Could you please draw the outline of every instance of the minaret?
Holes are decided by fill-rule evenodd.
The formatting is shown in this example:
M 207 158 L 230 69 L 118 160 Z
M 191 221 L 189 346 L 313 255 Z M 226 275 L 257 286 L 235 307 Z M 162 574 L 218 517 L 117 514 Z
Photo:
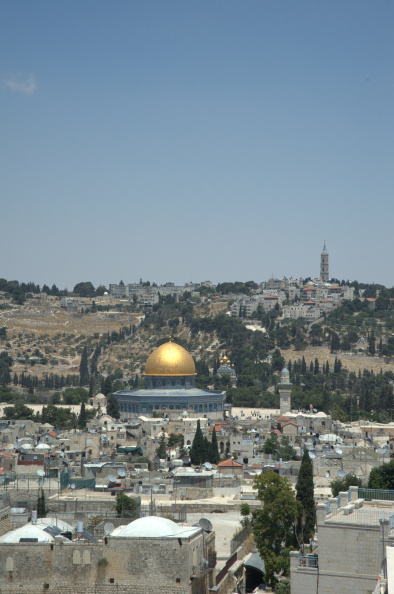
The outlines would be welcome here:
M 326 247 L 326 242 L 324 242 L 324 245 L 323 250 L 321 254 L 320 267 L 320 277 L 323 282 L 328 282 L 329 280 L 329 256 Z
M 280 398 L 280 414 L 283 415 L 291 411 L 291 394 L 292 384 L 290 383 L 289 372 L 285 367 L 281 373 L 281 380 L 278 386 Z

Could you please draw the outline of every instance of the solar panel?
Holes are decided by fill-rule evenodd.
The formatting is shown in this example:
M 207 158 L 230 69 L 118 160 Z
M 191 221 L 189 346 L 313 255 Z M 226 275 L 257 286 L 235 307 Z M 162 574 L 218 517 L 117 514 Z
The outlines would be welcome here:
M 59 535 L 63 532 L 58 527 L 54 526 L 47 526 L 42 530 L 54 537 Z
M 98 543 L 99 541 L 98 539 L 89 532 L 86 530 L 84 530 L 81 534 L 81 536 L 87 540 L 92 543 Z

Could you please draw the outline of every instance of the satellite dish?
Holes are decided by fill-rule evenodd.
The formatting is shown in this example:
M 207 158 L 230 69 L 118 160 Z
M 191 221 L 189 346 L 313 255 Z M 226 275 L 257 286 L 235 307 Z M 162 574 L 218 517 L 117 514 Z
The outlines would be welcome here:
M 110 484 L 111 483 L 115 483 L 116 481 L 116 477 L 114 475 L 110 474 L 107 477 L 107 478 Z
M 311 459 L 315 459 L 316 457 L 317 456 L 313 453 L 309 453 L 310 460 Z
M 73 490 L 75 490 L 76 486 L 73 482 L 71 485 L 70 483 L 70 488 Z
M 104 534 L 107 535 L 111 534 L 115 527 L 114 526 L 111 522 L 106 522 L 104 526 Z
M 119 477 L 124 478 L 126 476 L 126 472 L 125 469 L 121 468 L 119 468 L 118 470 L 117 468 L 117 473 Z
M 337 454 L 342 455 L 343 452 L 342 451 L 340 448 L 336 448 L 335 451 Z
M 212 464 L 208 462 L 205 462 L 204 465 L 207 470 L 211 470 L 212 468 Z
M 207 532 L 211 532 L 213 528 L 212 524 L 209 520 L 205 518 L 201 518 L 199 521 L 199 525 Z
M 45 471 L 41 469 L 40 469 L 38 470 L 37 471 L 37 475 L 40 477 L 45 477 Z
M 347 472 L 342 469 L 339 469 L 337 473 L 338 477 L 340 478 L 344 478 L 347 474 Z
M 100 456 L 103 456 L 103 452 L 101 451 L 99 452 Z
M 328 470 L 325 474 L 325 477 L 328 478 L 330 477 L 330 474 Z

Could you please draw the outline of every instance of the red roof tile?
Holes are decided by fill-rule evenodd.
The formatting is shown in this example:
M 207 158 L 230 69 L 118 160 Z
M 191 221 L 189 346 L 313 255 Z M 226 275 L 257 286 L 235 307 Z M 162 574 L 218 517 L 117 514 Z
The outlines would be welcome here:
M 218 466 L 219 467 L 225 468 L 226 467 L 241 467 L 244 465 L 240 463 L 239 463 L 232 459 L 230 459 L 219 463 Z

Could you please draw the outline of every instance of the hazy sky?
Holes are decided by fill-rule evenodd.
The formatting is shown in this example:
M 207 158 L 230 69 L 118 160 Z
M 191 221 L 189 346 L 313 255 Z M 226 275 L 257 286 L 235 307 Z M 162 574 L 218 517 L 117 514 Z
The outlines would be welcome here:
M 326 239 L 332 276 L 393 285 L 394 161 L 394 3 L 390 0 L 280 0 L 155 0 L 70 0 L 66 2 L 5 0 L 0 5 L 0 181 L 1 195 L 0 240 L 1 260 L 0 277 L 72 288 L 78 281 L 92 281 L 94 285 L 143 280 L 182 283 L 186 281 L 264 280 L 270 277 L 318 276 L 322 245 Z

